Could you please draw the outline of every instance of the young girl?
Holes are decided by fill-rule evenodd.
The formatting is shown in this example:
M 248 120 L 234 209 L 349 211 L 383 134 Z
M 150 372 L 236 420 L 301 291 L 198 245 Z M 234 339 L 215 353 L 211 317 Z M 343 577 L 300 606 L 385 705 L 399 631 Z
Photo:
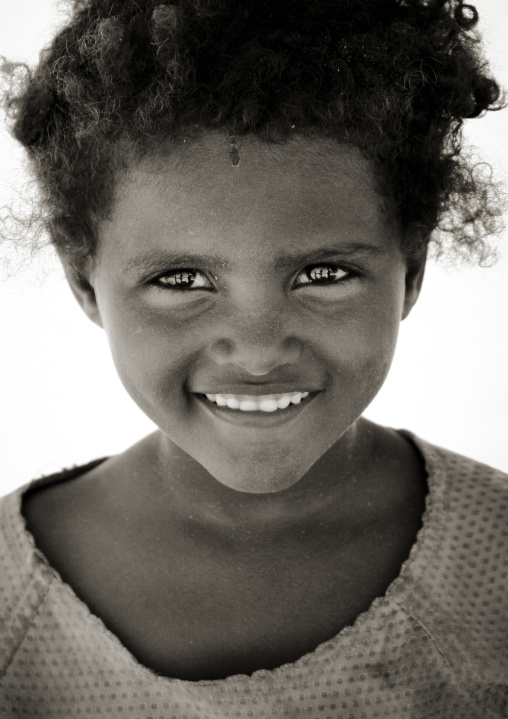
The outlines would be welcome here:
M 496 230 L 495 184 L 476 175 L 461 153 L 461 122 L 504 105 L 472 32 L 479 16 L 461 0 L 178 0 L 75 0 L 73 18 L 43 53 L 37 69 L 6 99 L 14 135 L 26 148 L 43 197 L 40 217 L 61 259 L 70 287 L 86 315 L 106 332 L 120 378 L 136 403 L 159 429 L 123 453 L 36 480 L 1 500 L 0 559 L 0 717 L 110 715 L 137 718 L 309 717 L 433 719 L 506 717 L 508 709 L 508 632 L 506 590 L 508 483 L 503 473 L 429 444 L 408 432 L 379 427 L 361 417 L 388 374 L 400 325 L 419 297 L 428 246 L 437 227 L 448 229 L 458 253 L 485 254 L 485 238 Z

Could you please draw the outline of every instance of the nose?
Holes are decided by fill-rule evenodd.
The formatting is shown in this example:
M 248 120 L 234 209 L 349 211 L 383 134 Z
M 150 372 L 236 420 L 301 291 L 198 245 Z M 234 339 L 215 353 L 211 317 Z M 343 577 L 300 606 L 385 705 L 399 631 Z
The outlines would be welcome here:
M 229 322 L 225 331 L 213 342 L 210 351 L 213 360 L 220 365 L 235 365 L 243 369 L 247 373 L 257 377 L 268 374 L 276 367 L 281 364 L 298 364 L 303 350 L 303 345 L 300 339 L 293 333 L 287 331 L 287 324 L 282 316 L 272 312 L 267 316 L 259 311 L 242 315 Z

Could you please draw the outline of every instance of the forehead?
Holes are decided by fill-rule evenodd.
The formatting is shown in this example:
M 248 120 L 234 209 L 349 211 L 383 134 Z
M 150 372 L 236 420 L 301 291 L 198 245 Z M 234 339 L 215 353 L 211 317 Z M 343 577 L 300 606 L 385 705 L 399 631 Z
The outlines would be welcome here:
M 235 140 L 239 161 L 236 165 L 231 159 L 231 139 L 224 133 L 215 132 L 152 155 L 124 175 L 118 187 L 116 204 L 110 222 L 105 223 L 106 234 L 122 242 L 122 248 L 134 251 L 139 243 L 155 244 L 172 239 L 198 243 L 204 239 L 227 252 L 233 238 L 241 246 L 243 237 L 249 237 L 249 247 L 257 252 L 263 244 L 267 250 L 277 244 L 291 244 L 293 238 L 301 242 L 303 237 L 336 234 L 346 241 L 357 241 L 363 235 L 392 234 L 390 219 L 378 190 L 373 166 L 356 147 L 325 139 L 296 137 L 283 144 L 269 144 L 251 136 Z
M 282 144 L 264 142 L 253 136 L 234 139 L 234 145 L 225 133 L 211 132 L 196 140 L 187 140 L 172 148 L 164 148 L 164 152 L 154 153 L 130 171 L 126 178 L 137 191 L 147 184 L 156 184 L 161 195 L 192 194 L 200 194 L 204 191 L 216 200 L 222 195 L 224 200 L 238 196 L 249 197 L 261 194 L 268 198 L 285 196 L 288 201 L 305 199 L 304 207 L 331 194 L 339 200 L 341 195 L 358 196 L 358 192 L 375 201 L 381 201 L 376 185 L 373 166 L 354 145 L 338 143 L 332 139 L 296 137 Z M 233 163 L 230 155 L 233 145 L 239 155 L 237 164 Z

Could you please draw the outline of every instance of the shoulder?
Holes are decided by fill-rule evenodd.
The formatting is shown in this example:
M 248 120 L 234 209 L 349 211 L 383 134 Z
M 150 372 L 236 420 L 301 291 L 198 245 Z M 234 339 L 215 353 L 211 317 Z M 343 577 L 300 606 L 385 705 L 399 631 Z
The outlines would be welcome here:
M 484 594 L 483 600 L 485 608 L 489 603 L 487 597 L 504 594 L 508 586 L 508 474 L 475 460 L 412 437 L 424 457 L 428 476 L 429 491 L 428 500 L 428 520 L 424 529 L 431 540 L 428 545 L 433 547 L 433 558 L 429 557 L 428 566 L 433 568 L 432 581 L 443 586 L 450 593 L 457 592 L 457 599 Z M 427 572 L 428 581 L 432 576 Z
M 409 435 L 425 458 L 429 480 L 427 520 L 424 524 L 422 541 L 425 551 L 420 552 L 420 565 L 412 593 L 407 599 L 406 607 L 417 621 L 424 627 L 448 663 L 451 670 L 476 696 L 486 692 L 503 703 L 508 697 L 508 476 L 499 470 L 451 451 L 435 446 Z
M 4 674 L 5 670 L 23 638 L 47 590 L 48 580 L 41 568 L 42 563 L 36 552 L 35 547 L 30 545 L 29 536 L 24 531 L 24 522 L 21 513 L 21 504 L 22 494 L 30 485 L 26 485 L 0 499 L 0 584 L 0 677 Z
M 76 466 L 35 480 L 0 498 L 0 679 L 4 674 L 47 595 L 51 584 L 56 576 L 43 553 L 36 546 L 33 536 L 27 529 L 23 508 L 25 497 L 34 490 L 55 486 L 92 468 L 105 459 L 101 458 L 82 466 Z
M 441 512 L 458 532 L 473 536 L 478 547 L 483 546 L 490 551 L 491 547 L 481 539 L 486 530 L 497 533 L 499 539 L 508 540 L 508 474 L 471 458 L 429 443 L 413 436 L 409 435 L 424 456 L 427 472 L 433 485 L 433 494 L 439 504 Z

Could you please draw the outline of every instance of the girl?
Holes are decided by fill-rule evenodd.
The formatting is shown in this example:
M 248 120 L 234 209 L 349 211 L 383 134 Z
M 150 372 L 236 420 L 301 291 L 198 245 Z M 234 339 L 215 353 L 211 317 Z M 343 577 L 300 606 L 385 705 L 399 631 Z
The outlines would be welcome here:
M 429 243 L 439 226 L 451 233 L 458 253 L 475 253 L 482 260 L 499 211 L 493 181 L 477 175 L 461 153 L 462 120 L 504 106 L 473 35 L 478 12 L 461 0 L 257 0 L 238 3 L 227 0 L 75 0 L 73 18 L 43 54 L 36 70 L 5 98 L 15 136 L 26 148 L 43 197 L 39 216 L 60 257 L 72 291 L 86 315 L 106 332 L 118 373 L 128 392 L 159 429 L 123 453 L 36 480 L 1 500 L 0 716 L 122 715 L 126 717 L 328 717 L 477 718 L 506 716 L 508 701 L 508 647 L 506 593 L 507 476 L 491 468 L 429 444 L 407 432 L 371 424 L 361 416 L 382 385 L 392 361 L 399 326 L 419 297 Z

